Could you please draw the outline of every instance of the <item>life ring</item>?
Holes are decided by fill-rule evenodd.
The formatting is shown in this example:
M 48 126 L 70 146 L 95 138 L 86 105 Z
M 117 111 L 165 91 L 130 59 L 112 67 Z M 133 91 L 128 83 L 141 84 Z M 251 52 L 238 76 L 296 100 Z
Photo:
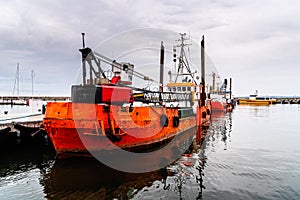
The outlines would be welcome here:
M 168 117 L 164 114 L 162 114 L 160 118 L 160 125 L 163 127 L 167 127 L 168 125 Z
M 179 117 L 178 116 L 174 116 L 173 119 L 173 127 L 178 127 L 179 125 Z

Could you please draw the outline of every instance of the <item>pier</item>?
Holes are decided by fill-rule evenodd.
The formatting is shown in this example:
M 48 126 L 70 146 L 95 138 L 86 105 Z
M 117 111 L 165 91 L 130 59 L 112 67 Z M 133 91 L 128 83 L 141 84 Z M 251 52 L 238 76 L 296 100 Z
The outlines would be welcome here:
M 67 96 L 0 96 L 0 105 L 28 105 L 29 100 L 33 100 L 50 101 L 69 101 L 71 98 Z
M 300 104 L 300 97 L 284 97 L 280 98 L 276 98 L 276 103 L 279 104 Z
M 26 126 L 36 128 L 40 127 L 44 116 L 44 114 L 40 113 L 31 114 L 27 114 L 21 113 L 23 114 L 19 114 L 5 115 L 0 117 L 0 129 L 2 128 L 9 127 L 13 128 L 16 123 Z
M 258 98 L 265 99 L 276 99 L 276 104 L 300 104 L 300 97 L 298 96 L 262 96 Z M 235 97 L 235 99 L 236 101 L 240 99 L 249 98 L 247 97 Z

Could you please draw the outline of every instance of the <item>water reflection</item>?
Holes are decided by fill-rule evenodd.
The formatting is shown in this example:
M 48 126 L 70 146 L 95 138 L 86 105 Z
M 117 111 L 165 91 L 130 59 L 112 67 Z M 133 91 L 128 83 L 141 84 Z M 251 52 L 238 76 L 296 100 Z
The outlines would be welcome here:
M 213 146 L 212 151 L 214 151 L 214 148 L 218 146 L 220 141 L 224 144 L 223 149 L 227 151 L 228 146 L 228 142 L 232 141 L 231 140 L 232 124 L 232 113 L 216 112 L 212 113 L 211 120 L 211 124 L 208 130 L 203 134 L 206 134 L 205 140 L 203 141 L 202 146 L 204 150 L 207 145 L 209 146 Z
M 8 148 L 5 150 L 0 151 L 0 199 L 42 199 L 44 195 L 43 189 L 39 182 L 42 177 L 51 166 L 54 161 L 54 154 L 51 150 L 46 147 L 44 148 L 28 147 L 24 148 L 23 146 L 14 146 L 14 148 Z
M 69 199 L 76 199 L 84 197 L 90 199 L 111 199 L 115 198 L 120 199 L 128 199 L 132 198 L 140 191 L 144 188 L 151 187 L 154 181 L 159 183 L 163 191 L 171 191 L 171 185 L 167 178 L 176 173 L 165 167 L 159 170 L 146 173 L 134 173 L 122 172 L 111 168 L 103 164 L 94 158 L 82 157 L 78 157 L 76 158 L 68 158 L 56 160 L 53 166 L 48 173 L 46 173 L 41 181 L 47 199 L 60 199 L 64 198 Z M 195 133 L 196 129 L 193 129 L 177 139 L 174 143 L 174 148 L 171 149 L 176 156 L 180 152 L 184 152 L 184 150 L 193 151 L 193 145 L 190 146 L 192 138 L 195 138 Z M 153 161 L 158 160 L 147 157 L 148 158 L 140 161 L 146 165 Z M 163 159 L 169 159 L 173 157 L 172 152 L 165 152 Z M 160 155 L 152 154 L 155 156 L 162 156 Z M 154 162 L 151 164 L 156 165 L 156 163 Z M 123 162 L 118 164 L 123 165 Z
M 200 154 L 199 159 L 199 165 L 195 167 L 198 171 L 198 176 L 196 176 L 196 181 L 199 185 L 199 193 L 196 199 L 202 199 L 203 188 L 204 189 L 206 189 L 204 185 L 203 184 L 204 169 L 206 165 L 206 157 L 202 154 Z
M 150 184 L 156 180 L 162 180 L 166 183 L 167 176 L 169 176 L 168 170 L 164 169 L 152 172 L 140 174 L 121 172 L 108 167 L 100 163 L 99 161 L 92 158 L 68 158 L 70 159 L 57 160 L 49 173 L 45 175 L 41 183 L 44 187 L 44 191 L 47 199 L 77 199 L 81 198 L 94 199 L 107 199 L 120 198 L 127 199 L 132 198 L 135 193 L 142 188 Z
M 197 134 L 196 138 L 188 150 L 183 154 L 181 158 L 167 168 L 174 175 L 169 176 L 163 181 L 157 181 L 150 186 L 148 186 L 137 192 L 133 199 L 165 198 L 163 199 L 202 199 L 205 197 L 204 192 L 206 188 L 205 184 L 209 184 L 208 180 L 204 178 L 207 165 L 207 158 L 206 153 L 207 147 L 210 151 L 212 147 L 217 147 L 220 143 L 224 145 L 226 150 L 231 136 L 230 136 L 232 129 L 232 119 L 230 114 L 226 114 L 222 114 L 213 116 L 210 127 L 202 127 Z M 200 137 L 200 131 L 202 135 L 206 135 L 206 138 Z M 156 188 L 163 188 L 165 191 Z
M 13 149 L 9 149 L 0 151 L 0 178 L 2 177 L 11 176 L 20 172 L 22 172 L 30 169 L 37 168 L 41 170 L 48 166 L 48 161 L 54 159 L 55 155 L 53 150 L 46 147 L 43 148 L 29 147 L 24 148 L 23 146 L 17 147 L 19 146 L 15 146 Z
M 210 127 L 203 127 L 196 133 L 196 138 L 186 152 L 176 161 L 170 165 L 157 171 L 141 174 L 125 173 L 114 170 L 90 158 L 76 158 L 60 160 L 55 160 L 55 154 L 48 149 L 15 147 L 9 150 L 5 148 L 0 151 L 0 199 L 133 199 L 267 199 L 299 199 L 300 168 L 299 135 L 299 125 L 298 120 L 300 116 L 298 104 L 289 106 L 277 105 L 269 108 L 263 107 L 237 107 L 233 113 L 213 113 Z M 144 160 L 141 162 L 151 162 L 151 160 Z M 206 135 L 205 140 L 201 135 Z M 184 149 L 180 147 L 177 151 Z M 188 141 L 181 144 L 188 144 Z

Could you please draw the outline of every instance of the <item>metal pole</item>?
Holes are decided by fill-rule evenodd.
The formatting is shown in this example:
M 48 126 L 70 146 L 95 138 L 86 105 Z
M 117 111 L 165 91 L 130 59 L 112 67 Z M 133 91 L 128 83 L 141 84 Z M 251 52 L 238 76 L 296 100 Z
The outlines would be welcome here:
M 205 106 L 206 95 L 205 86 L 205 51 L 204 47 L 205 49 L 204 42 L 204 35 L 202 36 L 201 45 L 201 79 L 202 87 L 202 91 L 200 95 L 201 102 L 201 106 Z
M 83 48 L 85 48 L 85 38 L 84 40 L 85 33 L 80 33 L 82 34 L 82 38 Z
M 163 41 L 161 41 L 161 45 L 160 56 L 160 88 L 159 86 L 160 90 L 158 91 L 163 92 L 163 86 L 164 70 L 164 50 Z
M 164 50 L 163 41 L 161 41 L 161 45 L 160 58 L 160 79 L 159 92 L 160 90 L 159 97 L 159 101 L 162 106 L 162 96 L 163 88 L 164 68 Z
M 82 63 L 83 77 L 83 85 L 86 85 L 86 66 L 85 59 L 83 53 L 82 54 Z M 85 33 L 81 33 L 82 35 L 83 50 L 85 47 L 85 40 L 84 39 Z

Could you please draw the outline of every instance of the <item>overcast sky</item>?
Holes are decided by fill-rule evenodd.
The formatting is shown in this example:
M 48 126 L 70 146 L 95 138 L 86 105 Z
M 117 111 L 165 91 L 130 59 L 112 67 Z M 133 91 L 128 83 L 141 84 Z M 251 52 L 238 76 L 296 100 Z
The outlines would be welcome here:
M 262 95 L 300 95 L 300 5 L 300 1 L 264 0 L 217 0 L 161 1 L 157 0 L 117 1 L 109 0 L 105 1 L 43 0 L 0 0 L 0 95 L 11 95 L 13 92 L 17 63 L 20 63 L 20 95 L 31 95 L 31 70 L 35 70 L 34 85 L 34 95 L 70 95 L 70 86 L 75 83 L 81 60 L 78 50 L 81 46 L 81 32 L 86 32 L 86 44 L 93 48 L 102 44 L 120 35 L 145 28 L 161 29 L 177 33 L 189 32 L 196 44 L 204 34 L 206 38 L 206 54 L 214 64 L 222 78 L 233 78 L 233 87 L 235 96 L 248 95 L 256 90 Z M 141 40 L 127 34 L 127 41 L 137 42 Z M 121 56 L 111 50 L 105 51 L 112 56 Z M 157 72 L 153 72 L 156 76 L 159 70 L 157 67 Z M 159 62 L 158 58 L 152 62 Z M 147 66 L 149 62 L 143 64 Z

